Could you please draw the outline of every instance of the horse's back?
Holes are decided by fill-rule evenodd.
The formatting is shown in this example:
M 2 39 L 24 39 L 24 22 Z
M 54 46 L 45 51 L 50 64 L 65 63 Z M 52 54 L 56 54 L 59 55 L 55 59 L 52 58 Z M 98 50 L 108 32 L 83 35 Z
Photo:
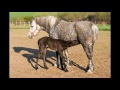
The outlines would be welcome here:
M 76 40 L 77 38 L 77 34 L 76 34 L 74 26 L 75 22 L 69 22 L 63 20 L 59 21 L 59 23 L 54 27 L 55 28 L 50 31 L 50 37 L 58 39 L 61 39 L 66 41 L 71 40 Z M 57 35 L 57 36 L 56 37 L 56 35 Z

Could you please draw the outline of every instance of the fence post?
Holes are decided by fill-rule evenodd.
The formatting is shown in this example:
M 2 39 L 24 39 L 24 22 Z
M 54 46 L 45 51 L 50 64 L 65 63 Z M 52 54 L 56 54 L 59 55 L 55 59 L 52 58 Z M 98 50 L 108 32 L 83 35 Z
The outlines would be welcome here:
M 10 21 L 10 25 L 12 25 L 12 21 Z
M 29 28 L 30 26 L 30 21 L 28 21 L 29 23 Z
M 20 27 L 21 25 L 21 20 L 20 22 Z
M 25 25 L 25 20 L 24 22 L 24 27 Z
M 17 22 L 16 20 L 16 24 L 17 26 Z
M 12 20 L 12 25 L 14 25 L 14 22 Z
M 17 26 L 24 27 L 28 27 L 29 26 L 30 28 L 30 21 L 9 21 L 9 25 L 12 26 Z

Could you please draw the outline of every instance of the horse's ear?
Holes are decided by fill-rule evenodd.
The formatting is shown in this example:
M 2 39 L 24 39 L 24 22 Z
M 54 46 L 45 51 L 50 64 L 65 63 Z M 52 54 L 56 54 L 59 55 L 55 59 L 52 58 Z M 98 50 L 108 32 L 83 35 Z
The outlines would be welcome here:
M 32 21 L 32 19 L 30 22 L 31 25 Z
M 33 18 L 31 21 L 30 19 L 30 25 L 34 20 Z
M 57 19 L 55 23 L 55 27 L 60 21 L 60 19 Z
M 36 24 L 39 24 L 38 19 L 38 17 L 37 17 L 33 20 L 35 20 Z

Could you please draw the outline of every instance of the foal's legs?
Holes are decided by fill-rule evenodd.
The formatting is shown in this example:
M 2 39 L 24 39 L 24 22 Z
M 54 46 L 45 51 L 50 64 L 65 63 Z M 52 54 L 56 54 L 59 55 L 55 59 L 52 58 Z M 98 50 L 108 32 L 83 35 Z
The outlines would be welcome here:
M 44 47 L 43 53 L 43 57 L 44 65 L 45 69 L 48 69 L 48 67 L 47 67 L 45 58 L 47 49 L 45 48 Z
M 67 61 L 67 66 L 70 67 L 71 63 L 69 60 L 68 53 L 68 49 L 67 49 L 63 51 L 65 55 L 65 57 Z M 56 52 L 57 60 L 55 64 L 53 65 L 59 67 L 61 65 L 60 62 L 60 57 L 57 51 Z
M 35 68 L 37 71 L 38 67 L 38 59 L 39 59 L 41 55 L 39 51 L 38 53 L 36 63 Z
M 63 52 L 62 51 L 58 51 L 59 54 L 61 58 L 61 64 L 62 62 L 61 66 L 62 70 L 63 68 L 65 72 L 68 72 L 67 67 L 65 63 L 65 59 L 63 55 Z
M 37 59 L 35 67 L 35 69 L 38 69 L 38 61 L 42 54 L 44 66 L 47 70 L 48 68 L 46 64 L 45 58 L 46 54 L 46 48 L 44 49 L 39 52 L 38 51 Z
M 59 54 L 57 50 L 56 52 L 57 60 L 57 67 L 58 69 L 60 65 L 62 69 L 63 70 L 64 70 L 63 66 L 62 59 Z
M 68 49 L 64 50 L 63 52 L 65 55 L 65 57 L 67 61 L 67 66 L 69 66 L 69 68 L 71 64 L 70 63 L 68 55 Z M 53 65 L 59 67 L 61 65 L 60 62 L 60 54 L 59 56 L 58 51 L 56 51 L 57 60 L 55 64 Z

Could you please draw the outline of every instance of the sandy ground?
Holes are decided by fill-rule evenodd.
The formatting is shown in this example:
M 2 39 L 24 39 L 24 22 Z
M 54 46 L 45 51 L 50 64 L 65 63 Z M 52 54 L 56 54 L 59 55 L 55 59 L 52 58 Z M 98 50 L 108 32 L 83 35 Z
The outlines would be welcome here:
M 34 68 L 36 60 L 36 55 L 38 51 L 38 48 L 37 43 L 38 39 L 44 36 L 48 36 L 48 34 L 46 32 L 42 31 L 33 39 L 29 39 L 26 34 L 30 31 L 29 30 L 23 29 L 10 29 L 10 34 L 9 41 L 10 39 L 9 54 L 9 77 L 12 78 L 111 78 L 111 54 L 110 50 L 111 44 L 110 40 L 111 38 L 110 33 L 112 32 L 108 31 L 100 31 L 99 34 L 99 40 L 95 43 L 94 48 L 93 60 L 94 66 L 94 72 L 91 74 L 87 74 L 84 69 L 87 67 L 88 61 L 88 60 L 84 51 L 81 45 L 78 45 L 68 48 L 69 56 L 70 59 L 73 63 L 71 67 L 68 67 L 69 72 L 65 72 L 58 68 L 53 66 L 56 60 L 56 55 L 54 51 L 49 49 L 48 49 L 46 57 L 47 61 L 47 64 L 49 69 L 47 70 L 43 68 L 43 60 L 41 59 L 39 59 L 39 63 L 38 70 L 35 70 Z M 34 59 L 31 59 L 32 58 Z

